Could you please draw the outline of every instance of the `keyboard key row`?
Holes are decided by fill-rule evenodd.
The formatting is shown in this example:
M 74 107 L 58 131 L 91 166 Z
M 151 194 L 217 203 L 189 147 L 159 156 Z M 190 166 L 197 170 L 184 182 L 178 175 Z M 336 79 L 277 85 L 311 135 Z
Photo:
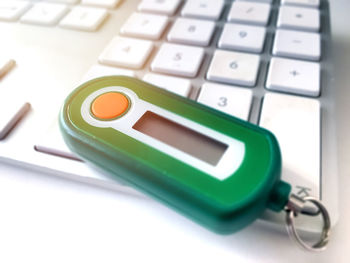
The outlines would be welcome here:
M 266 85 L 267 89 L 273 90 L 315 97 L 319 96 L 320 92 L 320 66 L 318 63 L 295 60 L 280 58 L 272 58 L 270 64 Z
M 0 3 L 0 20 L 16 21 L 30 8 L 29 12 L 21 21 L 26 23 L 30 23 L 42 25 L 55 25 L 68 11 L 68 4 L 74 4 L 79 3 L 96 7 L 113 8 L 119 4 L 120 0 L 84 0 L 80 1 L 70 0 L 57 0 L 47 1 L 52 3 L 45 3 L 41 2 L 32 4 L 28 1 L 12 0 L 5 0 Z M 314 31 L 318 31 L 320 27 L 320 15 L 317 9 L 284 5 L 280 7 L 277 26 L 282 28 Z M 262 25 L 267 25 L 270 14 L 270 4 L 245 1 L 237 1 L 232 4 L 227 20 L 230 22 L 235 22 Z M 181 15 L 185 17 L 218 20 L 225 4 L 224 0 L 217 1 L 203 0 L 188 0 L 185 4 L 181 11 Z M 143 0 L 138 7 L 139 11 L 146 12 L 151 12 L 166 15 L 173 15 L 178 8 L 181 2 L 180 0 Z M 88 20 L 84 20 L 88 15 L 77 12 L 71 17 L 72 21 L 68 25 L 64 22 L 62 26 L 74 29 L 94 31 L 106 16 L 99 14 L 89 14 Z M 299 0 L 302 3 L 307 4 L 308 2 L 312 4 L 316 0 Z M 94 16 L 96 25 L 91 25 Z M 294 0 L 294 4 L 299 1 Z
M 11 21 L 15 21 L 19 20 L 23 23 L 37 24 L 38 25 L 52 26 L 58 23 L 62 27 L 72 29 L 88 31 L 94 31 L 101 25 L 108 15 L 107 9 L 103 8 L 88 7 L 82 6 L 75 6 L 70 9 L 66 4 L 72 2 L 62 1 L 56 1 L 57 3 L 50 3 L 40 2 L 33 4 L 27 1 L 9 1 L 5 0 L 5 1 L 0 2 L 0 20 Z M 83 1 L 84 4 L 93 3 L 93 1 Z M 104 1 L 105 4 L 113 2 Z
M 85 5 L 89 5 L 98 7 L 113 8 L 117 6 L 120 2 L 122 0 L 44 0 L 47 2 L 52 2 L 66 4 L 76 4 L 80 3 Z
M 273 55 L 312 60 L 319 60 L 321 56 L 321 39 L 319 33 L 315 33 L 278 29 L 275 35 L 273 50 L 272 51 Z M 266 35 L 266 28 L 258 26 L 245 25 L 232 23 L 225 23 L 223 31 L 218 42 L 218 47 L 220 48 L 238 51 L 243 51 L 255 53 L 261 53 L 263 49 Z M 200 46 L 208 46 L 215 30 L 215 22 L 184 18 L 178 18 L 174 23 L 167 37 L 168 41 L 181 44 L 186 44 Z M 128 36 L 156 40 L 160 38 L 168 23 L 168 18 L 165 16 L 137 13 L 133 13 L 121 29 L 121 34 Z
M 195 19 L 179 18 L 174 23 L 167 37 L 169 42 L 203 46 L 208 46 L 214 32 L 215 26 L 214 22 Z M 126 36 L 142 38 L 153 40 L 159 40 L 169 22 L 168 17 L 163 15 L 148 14 L 142 13 L 133 13 L 122 27 L 120 31 L 121 34 Z
M 258 25 L 266 25 L 269 20 L 271 7 L 269 3 L 272 2 L 268 0 L 261 3 L 256 2 L 238 1 L 233 2 L 226 21 L 233 22 L 240 22 Z M 225 5 L 225 0 L 218 0 L 214 1 L 210 0 L 187 0 L 181 11 L 181 16 L 189 18 L 207 19 L 215 21 L 219 19 Z M 180 5 L 181 0 L 142 0 L 138 7 L 138 11 L 143 12 L 159 14 L 170 16 L 174 14 Z

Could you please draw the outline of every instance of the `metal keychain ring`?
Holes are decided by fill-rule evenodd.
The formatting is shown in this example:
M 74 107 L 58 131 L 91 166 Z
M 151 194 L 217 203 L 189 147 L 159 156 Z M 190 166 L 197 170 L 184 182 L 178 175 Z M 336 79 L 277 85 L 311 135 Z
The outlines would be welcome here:
M 321 235 L 320 239 L 316 244 L 310 245 L 303 241 L 300 237 L 296 230 L 294 222 L 294 217 L 299 213 L 290 209 L 286 209 L 286 216 L 287 230 L 290 237 L 302 248 L 309 251 L 316 252 L 323 251 L 326 247 L 329 240 L 331 224 L 330 218 L 328 212 L 321 202 L 315 198 L 309 196 L 302 199 L 304 202 L 309 201 L 313 203 L 319 210 L 322 216 L 323 220 L 323 226 Z

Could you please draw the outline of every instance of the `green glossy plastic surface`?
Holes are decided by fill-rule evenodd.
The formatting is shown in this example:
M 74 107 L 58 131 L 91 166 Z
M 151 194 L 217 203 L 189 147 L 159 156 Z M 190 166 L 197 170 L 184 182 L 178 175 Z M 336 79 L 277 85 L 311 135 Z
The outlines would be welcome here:
M 230 233 L 238 230 L 255 220 L 267 207 L 277 211 L 281 210 L 287 202 L 290 190 L 290 185 L 280 181 L 281 163 L 281 157 L 278 144 L 274 136 L 268 131 L 246 122 L 219 112 L 210 108 L 168 92 L 141 81 L 132 78 L 115 76 L 99 78 L 88 82 L 79 87 L 67 98 L 60 115 L 60 124 L 63 136 L 70 149 L 85 159 L 105 169 L 147 194 L 159 200 L 206 227 L 218 233 Z M 94 127 L 85 122 L 80 114 L 82 104 L 86 97 L 96 90 L 111 86 L 122 86 L 130 89 L 137 94 L 139 98 L 166 109 L 245 143 L 245 156 L 243 162 L 236 172 L 226 179 L 221 181 L 170 156 L 111 128 L 102 128 Z

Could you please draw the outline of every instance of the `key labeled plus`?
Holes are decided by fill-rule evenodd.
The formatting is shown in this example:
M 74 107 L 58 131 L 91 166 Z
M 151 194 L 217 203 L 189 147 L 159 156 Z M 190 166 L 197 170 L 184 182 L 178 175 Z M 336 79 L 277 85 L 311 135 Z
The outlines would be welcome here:
M 272 58 L 269 69 L 266 85 L 267 89 L 291 93 L 317 97 L 320 93 L 320 65 L 317 63 L 297 60 L 278 58 Z

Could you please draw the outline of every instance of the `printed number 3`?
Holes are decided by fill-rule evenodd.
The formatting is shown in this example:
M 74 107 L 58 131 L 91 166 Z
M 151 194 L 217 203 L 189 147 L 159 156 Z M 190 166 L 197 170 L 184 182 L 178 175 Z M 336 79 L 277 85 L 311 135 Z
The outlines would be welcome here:
M 226 97 L 221 97 L 220 96 L 219 101 L 217 104 L 218 106 L 223 107 L 227 106 L 227 102 L 228 102 Z

